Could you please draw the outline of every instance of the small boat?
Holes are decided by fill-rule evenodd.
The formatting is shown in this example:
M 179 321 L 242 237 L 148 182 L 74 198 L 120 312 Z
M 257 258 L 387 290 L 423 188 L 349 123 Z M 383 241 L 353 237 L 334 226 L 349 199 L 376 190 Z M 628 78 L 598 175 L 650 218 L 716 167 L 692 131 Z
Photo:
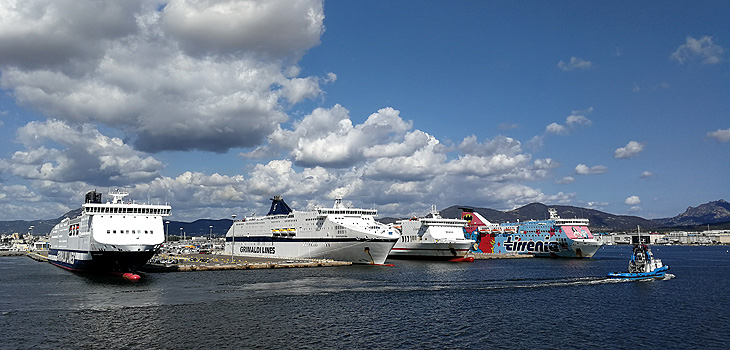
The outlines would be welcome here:
M 618 272 L 610 273 L 606 276 L 609 278 L 632 280 L 641 280 L 664 279 L 667 271 L 669 270 L 669 266 L 663 265 L 661 259 L 655 259 L 652 252 L 646 244 L 641 243 L 641 238 L 639 241 L 633 248 L 631 259 L 629 262 L 629 268 L 627 272 Z

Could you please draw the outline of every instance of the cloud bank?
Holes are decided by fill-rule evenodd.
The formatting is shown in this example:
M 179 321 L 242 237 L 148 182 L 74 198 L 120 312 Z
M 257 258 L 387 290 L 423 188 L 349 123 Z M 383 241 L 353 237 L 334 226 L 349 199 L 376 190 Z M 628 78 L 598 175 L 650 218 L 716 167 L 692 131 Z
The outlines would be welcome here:
M 136 148 L 148 152 L 195 149 L 222 153 L 232 148 L 257 146 L 288 117 L 281 106 L 296 103 L 321 94 L 319 84 L 331 81 L 333 76 L 319 77 L 299 77 L 298 61 L 307 50 L 319 44 L 324 29 L 323 2 L 314 0 L 286 1 L 194 1 L 174 0 L 159 8 L 158 2 L 142 1 L 106 2 L 104 1 L 41 1 L 4 2 L 0 10 L 4 14 L 0 26 L 0 87 L 11 91 L 18 103 L 65 122 L 77 124 L 90 123 L 123 129 Z
M 17 130 L 15 139 L 20 149 L 0 161 L 2 174 L 22 180 L 23 184 L 0 183 L 0 205 L 6 218 L 47 217 L 47 213 L 61 213 L 79 206 L 84 192 L 94 187 L 127 187 L 137 200 L 173 203 L 176 218 L 225 217 L 265 212 L 271 194 L 282 194 L 297 210 L 331 203 L 325 202 L 339 194 L 361 206 L 375 206 L 388 215 L 423 214 L 433 203 L 468 203 L 505 209 L 533 202 L 569 203 L 575 193 L 545 193 L 533 183 L 547 178 L 561 165 L 556 159 L 534 157 L 518 139 L 503 135 L 487 138 L 473 134 L 456 141 L 438 139 L 392 107 L 381 108 L 359 122 L 341 105 L 314 108 L 291 119 L 288 113 L 292 107 L 323 95 L 322 85 L 337 81 L 337 74 L 325 71 L 322 76 L 304 76 L 298 64 L 305 53 L 318 45 L 325 30 L 322 0 L 264 0 L 195 1 L 173 0 L 166 3 L 138 0 L 119 2 L 30 0 L 0 3 L 0 87 L 10 93 L 18 105 L 48 117 L 46 121 L 31 121 Z M 183 171 L 179 174 L 163 174 L 166 164 L 158 160 L 163 152 L 190 151 L 239 154 L 242 166 L 228 174 Z M 563 120 L 549 124 L 542 135 L 567 134 L 592 124 L 592 108 L 572 112 Z M 573 56 L 557 66 L 564 71 L 590 69 L 593 63 Z M 577 165 L 574 173 L 581 175 L 606 173 L 606 166 Z M 556 183 L 567 185 L 576 180 L 567 175 Z M 520 125 L 503 123 L 502 130 L 515 130 Z M 34 203 L 31 212 L 23 204 Z

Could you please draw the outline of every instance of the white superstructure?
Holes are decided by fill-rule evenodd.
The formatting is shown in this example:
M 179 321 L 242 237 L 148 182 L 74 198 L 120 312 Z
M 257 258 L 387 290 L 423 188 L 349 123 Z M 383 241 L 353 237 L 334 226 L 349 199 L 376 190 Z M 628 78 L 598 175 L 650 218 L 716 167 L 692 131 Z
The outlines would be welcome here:
M 395 226 L 401 230 L 401 237 L 391 251 L 390 256 L 398 258 L 427 258 L 436 259 L 459 258 L 468 253 L 471 246 L 475 241 L 470 239 L 466 239 L 464 230 L 467 220 L 442 218 L 433 205 L 428 217 L 397 221 Z
M 164 231 L 162 218 L 171 214 L 171 207 L 167 205 L 141 204 L 124 201 L 124 197 L 128 196 L 128 192 L 118 190 L 108 193 L 112 198 L 111 202 L 101 203 L 101 193 L 94 191 L 88 192 L 80 214 L 73 218 L 65 218 L 52 229 L 50 236 L 49 262 L 70 270 L 124 273 L 136 271 L 149 260 L 164 241 Z
M 226 235 L 225 253 L 244 256 L 287 258 L 319 258 L 367 264 L 383 264 L 393 246 L 399 237 L 398 231 L 386 225 L 375 221 L 377 210 L 371 209 L 347 208 L 343 206 L 341 198 L 336 198 L 333 208 L 318 208 L 312 211 L 295 211 L 289 208 L 280 196 L 275 196 L 272 201 L 271 209 L 266 216 L 250 217 L 234 222 Z

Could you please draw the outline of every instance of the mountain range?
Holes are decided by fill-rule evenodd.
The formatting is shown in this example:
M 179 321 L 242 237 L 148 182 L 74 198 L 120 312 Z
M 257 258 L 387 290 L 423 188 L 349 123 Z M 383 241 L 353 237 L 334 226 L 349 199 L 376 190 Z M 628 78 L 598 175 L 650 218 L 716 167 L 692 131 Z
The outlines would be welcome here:
M 495 223 L 545 219 L 548 218 L 548 207 L 555 208 L 560 216 L 564 218 L 587 218 L 590 222 L 590 228 L 595 231 L 611 231 L 632 230 L 639 226 L 643 228 L 655 230 L 682 229 L 689 230 L 706 229 L 708 225 L 713 229 L 730 229 L 730 203 L 722 199 L 703 204 L 696 207 L 690 207 L 683 213 L 671 218 L 651 219 L 645 219 L 637 216 L 615 215 L 592 209 L 571 206 L 555 205 L 548 206 L 540 203 L 532 203 L 510 211 L 501 211 L 488 208 L 477 208 L 465 205 L 455 205 L 440 211 L 442 216 L 448 218 L 461 218 L 461 208 L 469 208 L 479 213 L 487 219 Z M 210 219 L 200 219 L 192 222 L 170 221 L 165 228 L 170 235 L 178 235 L 182 232 L 189 236 L 203 236 L 211 234 L 215 236 L 221 236 L 225 234 L 233 222 L 229 219 L 214 220 Z M 9 221 L 0 221 L 0 234 L 21 233 L 31 232 L 35 235 L 44 235 L 51 231 L 53 226 L 66 217 L 76 217 L 82 212 L 80 208 L 67 213 L 56 219 L 28 221 L 19 220 Z M 378 220 L 385 223 L 395 222 L 399 218 L 382 218 Z

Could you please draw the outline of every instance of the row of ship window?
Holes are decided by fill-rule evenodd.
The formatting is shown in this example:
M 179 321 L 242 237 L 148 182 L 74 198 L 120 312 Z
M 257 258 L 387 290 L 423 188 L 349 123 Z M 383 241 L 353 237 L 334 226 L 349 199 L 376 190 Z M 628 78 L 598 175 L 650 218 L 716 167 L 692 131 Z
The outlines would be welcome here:
M 73 225 L 69 226 L 69 236 L 75 236 L 79 235 L 80 229 L 80 225 L 76 224 L 78 225 Z
M 130 230 L 119 230 L 119 232 L 116 231 L 118 230 L 107 230 L 107 234 L 118 234 L 116 233 L 125 234 L 130 234 Z M 131 230 L 131 234 L 142 234 L 142 230 Z M 153 231 L 151 230 L 144 230 L 144 234 L 153 234 Z
M 118 230 L 107 230 L 107 234 L 118 234 L 116 233 L 125 234 L 142 234 L 143 232 L 142 230 L 119 230 L 119 232 L 116 231 Z M 79 235 L 80 231 L 80 229 L 79 225 L 71 225 L 69 228 L 69 236 L 75 236 Z M 144 230 L 144 235 L 145 234 L 153 234 L 153 230 Z
M 86 210 L 87 213 L 118 213 L 141 214 L 170 214 L 170 209 L 154 208 L 127 207 L 126 207 L 87 207 Z

